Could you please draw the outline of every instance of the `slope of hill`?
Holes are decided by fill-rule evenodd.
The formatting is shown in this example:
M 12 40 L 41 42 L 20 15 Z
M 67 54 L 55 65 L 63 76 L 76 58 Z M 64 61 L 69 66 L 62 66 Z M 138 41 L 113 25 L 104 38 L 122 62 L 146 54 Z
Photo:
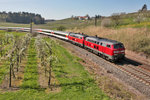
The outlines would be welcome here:
M 149 33 L 150 23 L 150 11 L 146 11 L 144 12 L 138 12 L 126 14 L 113 15 L 113 16 L 97 19 L 97 27 L 93 26 L 95 25 L 95 19 L 87 20 L 78 20 L 70 18 L 61 20 L 52 21 L 42 25 L 38 25 L 34 24 L 33 27 L 35 28 L 39 28 L 48 29 L 65 31 L 74 32 L 84 32 L 85 34 L 92 35 L 96 35 L 120 41 L 124 43 L 127 49 L 138 52 L 143 52 L 147 54 L 150 54 L 150 43 L 149 45 L 150 37 Z M 7 26 L 16 27 L 30 27 L 30 25 L 28 24 L 22 24 L 4 23 L 0 23 L 0 26 L 4 26 L 9 27 Z M 109 26 L 103 26 L 103 29 L 101 26 L 101 21 L 102 23 L 104 19 L 110 19 L 105 21 L 110 21 L 111 21 Z M 108 24 L 107 22 L 105 23 Z

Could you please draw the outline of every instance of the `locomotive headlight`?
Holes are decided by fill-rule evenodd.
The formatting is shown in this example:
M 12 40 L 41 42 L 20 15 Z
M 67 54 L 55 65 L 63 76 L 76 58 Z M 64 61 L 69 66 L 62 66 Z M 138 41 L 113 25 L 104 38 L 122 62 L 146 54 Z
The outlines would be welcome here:
M 123 52 L 125 52 L 125 50 L 120 51 Z

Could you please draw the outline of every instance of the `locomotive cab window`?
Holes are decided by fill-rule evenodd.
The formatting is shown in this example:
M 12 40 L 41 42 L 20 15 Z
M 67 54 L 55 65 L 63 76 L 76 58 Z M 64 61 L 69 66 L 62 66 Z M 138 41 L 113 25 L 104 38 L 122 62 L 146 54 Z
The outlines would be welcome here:
M 124 45 L 122 44 L 115 44 L 114 47 L 114 49 L 124 48 Z
M 121 48 L 124 48 L 124 45 L 123 44 L 119 44 L 120 49 Z
M 119 47 L 118 43 L 117 45 L 116 43 L 114 46 L 114 49 L 118 49 Z

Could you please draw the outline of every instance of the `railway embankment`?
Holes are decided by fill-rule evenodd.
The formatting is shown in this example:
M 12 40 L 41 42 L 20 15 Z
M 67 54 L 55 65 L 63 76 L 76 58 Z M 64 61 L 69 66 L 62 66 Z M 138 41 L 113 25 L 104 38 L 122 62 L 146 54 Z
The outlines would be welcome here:
M 131 61 L 128 61 L 124 60 L 120 62 L 116 63 L 115 64 L 105 60 L 102 58 L 88 51 L 77 46 L 71 44 L 67 42 L 62 41 L 58 40 L 61 42 L 58 42 L 64 46 L 64 47 L 68 48 L 68 50 L 79 57 L 83 59 L 82 65 L 83 64 L 84 64 L 88 66 L 87 69 L 88 70 L 95 74 L 95 79 L 99 80 L 98 79 L 102 76 L 105 75 L 112 79 L 113 81 L 117 81 L 125 86 L 127 91 L 131 91 L 137 95 L 136 97 L 140 100 L 139 98 L 142 97 L 142 93 L 143 94 L 148 98 L 150 98 L 150 84 L 148 83 L 149 81 L 149 74 L 148 70 L 144 70 L 144 71 L 140 69 L 140 66 L 144 66 L 143 63 L 138 62 L 135 60 L 129 59 L 127 59 Z M 109 91 L 110 94 L 111 93 L 110 91 L 105 88 L 105 87 L 109 87 L 111 90 L 111 87 L 113 87 L 113 83 L 110 84 L 110 86 L 106 86 L 104 85 L 103 87 L 99 86 L 104 89 L 105 93 L 107 91 Z M 147 77 L 146 77 L 141 73 L 148 73 Z M 102 84 L 101 82 L 100 82 L 99 83 L 101 86 Z M 144 80 L 148 78 L 148 80 L 146 81 Z M 107 82 L 105 83 L 104 84 L 108 85 Z M 114 88 L 112 89 L 113 91 L 114 89 Z M 146 97 L 145 100 L 147 100 Z

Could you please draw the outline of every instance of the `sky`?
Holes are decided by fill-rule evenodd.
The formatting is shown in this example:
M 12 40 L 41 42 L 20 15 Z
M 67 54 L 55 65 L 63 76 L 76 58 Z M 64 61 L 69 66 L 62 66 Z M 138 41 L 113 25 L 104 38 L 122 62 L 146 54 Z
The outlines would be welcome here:
M 1 13 L 3 11 L 10 12 L 8 11 L 15 12 L 23 12 L 21 11 L 28 12 L 37 13 L 42 15 L 45 19 L 62 19 L 70 17 L 73 15 L 76 16 L 83 16 L 87 14 L 91 16 L 100 15 L 105 16 L 109 16 L 113 14 L 114 13 L 126 12 L 127 13 L 135 12 L 142 8 L 143 4 L 147 4 L 149 10 L 150 4 L 150 0 L 0 0 L 0 9 Z

